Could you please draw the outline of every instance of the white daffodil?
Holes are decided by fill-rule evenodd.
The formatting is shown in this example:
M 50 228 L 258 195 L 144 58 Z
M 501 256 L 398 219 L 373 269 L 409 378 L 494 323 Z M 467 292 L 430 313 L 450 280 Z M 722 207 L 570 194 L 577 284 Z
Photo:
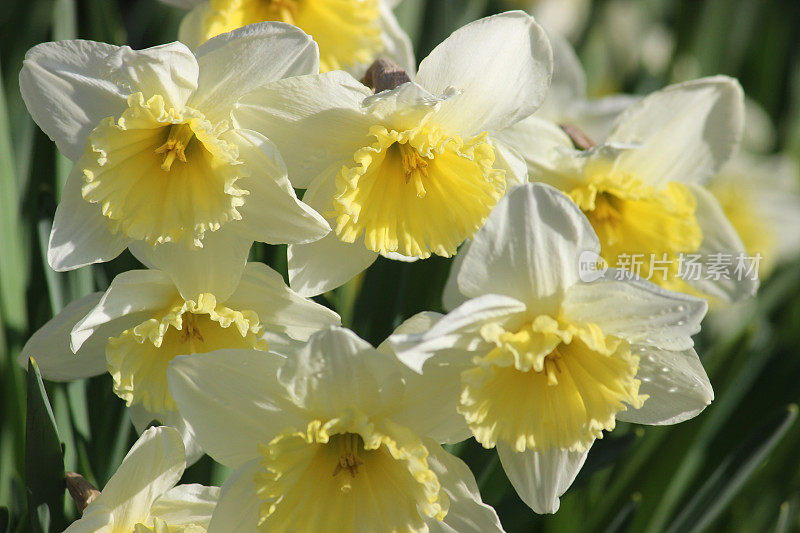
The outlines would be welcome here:
M 21 352 L 20 362 L 31 356 L 37 359 L 44 377 L 56 381 L 69 381 L 108 372 L 113 376 L 115 393 L 126 402 L 134 424 L 140 432 L 154 419 L 179 429 L 183 435 L 190 461 L 196 460 L 202 453 L 188 425 L 168 391 L 166 371 L 170 361 L 178 355 L 203 353 L 225 348 L 268 349 L 267 336 L 304 340 L 320 328 L 340 324 L 339 316 L 325 307 L 299 296 L 288 288 L 279 274 L 261 263 L 248 263 L 237 288 L 231 295 L 217 295 L 203 288 L 214 283 L 197 282 L 192 292 L 181 294 L 166 274 L 157 270 L 134 270 L 118 275 L 105 293 L 96 293 L 72 303 L 33 335 Z
M 344 72 L 292 78 L 254 92 L 237 104 L 234 116 L 244 126 L 265 131 L 278 146 L 286 161 L 295 187 L 307 189 L 303 200 L 330 219 L 335 231 L 316 243 L 289 247 L 290 282 L 293 288 L 307 297 L 339 286 L 369 266 L 379 254 L 395 259 L 413 260 L 433 255 L 452 256 L 460 243 L 475 233 L 506 190 L 507 183 L 526 178 L 525 164 L 506 161 L 506 151 L 493 143 L 489 132 L 506 128 L 532 113 L 545 97 L 552 69 L 552 54 L 543 30 L 523 12 L 511 12 L 476 21 L 456 31 L 423 60 L 415 80 L 397 85 L 396 79 L 377 94 Z M 398 81 L 410 79 L 402 72 L 393 72 Z M 509 167 L 521 167 L 519 177 Z M 376 91 L 385 87 L 375 82 Z
M 229 115 L 232 107 L 244 93 L 280 78 L 318 71 L 317 47 L 304 32 L 282 23 L 263 23 L 219 36 L 192 53 L 184 44 L 174 43 L 138 51 L 90 41 L 63 41 L 38 45 L 27 53 L 20 76 L 21 93 L 34 120 L 56 143 L 60 151 L 75 162 L 55 216 L 47 257 L 52 268 L 61 271 L 112 259 L 128 246 L 144 263 L 168 271 L 180 288 L 183 282 L 182 269 L 189 262 L 205 262 L 209 269 L 226 271 L 218 291 L 234 290 L 252 242 L 295 243 L 317 240 L 329 232 L 329 225 L 315 212 L 296 198 L 276 148 L 259 132 L 238 128 Z
M 463 438 L 463 423 L 452 423 L 453 415 L 442 401 L 435 381 L 408 372 L 389 354 L 375 349 L 348 330 L 332 328 L 313 334 L 303 349 L 289 357 L 249 350 L 231 350 L 174 359 L 168 371 L 170 389 L 182 412 L 191 422 L 204 449 L 219 462 L 235 470 L 222 489 L 220 501 L 209 526 L 211 532 L 420 531 L 502 531 L 495 512 L 481 502 L 473 476 L 463 462 L 444 451 L 438 443 L 453 438 Z
M 503 140 L 512 145 L 526 158 L 532 178 L 552 185 L 569 195 L 588 217 L 602 244 L 602 256 L 609 266 L 626 269 L 665 288 L 728 301 L 740 300 L 755 294 L 758 278 L 752 275 L 744 246 L 716 200 L 703 185 L 735 152 L 742 134 L 743 98 L 741 87 L 735 80 L 720 76 L 673 85 L 649 95 L 631 106 L 620 115 L 605 143 L 585 151 L 575 150 L 571 139 L 556 128 L 549 126 L 536 145 L 530 141 L 531 132 L 515 140 L 507 135 Z
M 137 533 L 205 533 L 219 496 L 219 488 L 193 484 L 176 486 L 186 467 L 183 444 L 177 431 L 167 427 L 153 427 L 144 432 L 128 453 L 99 496 L 86 507 L 82 517 L 67 528 L 64 533 L 105 533 L 114 532 Z
M 478 441 L 486 448 L 496 447 L 507 475 L 523 500 L 537 512 L 556 512 L 560 496 L 573 481 L 595 439 L 614 428 L 617 420 L 649 424 L 671 424 L 691 418 L 704 409 L 714 396 L 690 336 L 697 332 L 707 306 L 703 300 L 665 290 L 639 279 L 614 280 L 615 271 L 580 270 L 581 264 L 595 260 L 601 246 L 588 221 L 569 198 L 548 185 L 530 184 L 515 188 L 498 205 L 454 267 L 447 290 L 458 291 L 464 303 L 432 325 L 428 331 L 416 334 L 397 333 L 388 339 L 400 359 L 412 369 L 424 373 L 435 371 L 444 388 L 443 368 L 450 368 L 450 380 L 458 383 L 461 392 L 450 397 L 450 409 L 461 413 Z M 594 279 L 589 282 L 581 281 L 581 273 Z
M 192 8 L 182 21 L 179 32 L 179 40 L 194 48 L 215 36 L 249 24 L 265 21 L 279 21 L 295 25 L 313 37 L 320 49 L 320 71 L 346 70 L 360 77 L 370 64 L 379 57 L 391 59 L 410 71 L 416 67 L 410 39 L 400 27 L 392 11 L 401 0 L 162 0 L 163 2 L 185 8 Z

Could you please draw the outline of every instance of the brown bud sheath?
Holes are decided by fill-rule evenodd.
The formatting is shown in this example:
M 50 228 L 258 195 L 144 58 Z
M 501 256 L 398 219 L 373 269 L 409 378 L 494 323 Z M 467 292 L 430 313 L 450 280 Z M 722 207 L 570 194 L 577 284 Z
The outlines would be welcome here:
M 407 73 L 398 65 L 386 59 L 377 59 L 369 68 L 361 82 L 372 89 L 376 93 L 387 90 L 393 89 L 411 80 Z
M 100 491 L 93 487 L 82 475 L 72 472 L 66 472 L 66 486 L 78 509 L 82 514 L 90 503 L 100 495 Z
M 584 132 L 576 126 L 568 124 L 559 124 L 559 126 L 570 138 L 576 148 L 583 150 L 587 150 L 596 146 L 596 143 Z

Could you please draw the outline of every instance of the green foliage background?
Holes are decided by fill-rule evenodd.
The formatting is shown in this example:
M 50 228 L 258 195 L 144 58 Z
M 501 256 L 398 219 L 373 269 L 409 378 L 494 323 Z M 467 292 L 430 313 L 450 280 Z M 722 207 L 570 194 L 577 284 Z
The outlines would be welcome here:
M 127 252 L 110 263 L 67 273 L 51 272 L 44 257 L 54 209 L 71 165 L 30 119 L 19 94 L 17 77 L 25 51 L 39 42 L 80 37 L 140 48 L 174 40 L 181 13 L 152 0 L 7 0 L 0 12 L 0 318 L 0 531 L 61 531 L 78 513 L 63 492 L 63 469 L 83 473 L 95 486 L 103 487 L 136 437 L 108 375 L 69 384 L 45 383 L 47 395 L 36 370 L 26 375 L 15 359 L 28 337 L 71 300 L 106 287 L 117 273 L 139 266 Z M 555 516 L 536 516 L 515 496 L 494 454 L 469 441 L 451 448 L 472 467 L 486 501 L 496 507 L 507 531 L 800 531 L 800 424 L 795 423 L 800 387 L 800 270 L 796 260 L 778 269 L 762 286 L 756 311 L 743 330 L 731 327 L 718 339 L 703 333 L 697 343 L 716 392 L 716 401 L 696 419 L 673 427 L 620 426 L 594 447 L 583 470 Z M 674 34 L 674 51 L 662 73 L 620 66 L 606 39 L 616 30 L 603 15 L 608 0 L 593 2 L 587 27 L 576 42 L 589 76 L 591 91 L 647 92 L 680 78 L 688 63 L 692 76 L 725 73 L 739 78 L 747 94 L 766 109 L 778 128 L 778 148 L 800 157 L 800 2 L 793 0 L 640 0 L 639 8 Z M 377 345 L 402 320 L 421 310 L 440 310 L 441 291 L 450 261 L 435 258 L 412 264 L 380 260 L 362 276 L 319 300 L 340 312 L 346 325 Z M 499 0 L 404 0 L 397 14 L 414 41 L 420 59 L 459 25 L 509 6 Z M 229 473 L 206 457 L 186 472 L 184 481 L 220 484 Z M 285 248 L 258 245 L 252 255 L 286 274 Z

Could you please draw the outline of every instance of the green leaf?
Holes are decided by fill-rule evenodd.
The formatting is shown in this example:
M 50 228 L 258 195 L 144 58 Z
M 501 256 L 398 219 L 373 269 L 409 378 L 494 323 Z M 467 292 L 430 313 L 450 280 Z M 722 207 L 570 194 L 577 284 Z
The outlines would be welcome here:
M 754 432 L 750 437 L 723 460 L 667 529 L 667 533 L 690 532 L 701 531 L 707 526 L 725 509 L 732 499 L 780 441 L 796 420 L 798 407 L 794 404 Z
M 629 526 L 641 500 L 641 495 L 636 492 L 631 498 L 620 510 L 605 530 L 605 533 L 614 533 L 627 531 Z
M 0 533 L 5 533 L 9 531 L 10 521 L 10 515 L 9 511 L 7 507 L 0 507 Z
M 5 96 L 4 85 L 0 78 L 0 247 L 3 251 L 0 270 L 0 313 L 3 317 L 4 326 L 15 334 L 12 343 L 27 327 L 27 308 L 25 300 L 25 291 L 27 284 L 26 252 L 22 235 L 19 206 L 20 198 L 18 189 L 14 154 Z
M 26 485 L 28 496 L 28 507 L 32 531 L 45 533 L 61 531 L 66 527 L 63 508 L 63 502 L 65 487 L 65 478 L 63 452 L 55 420 L 36 361 L 31 358 L 28 363 L 27 388 L 26 441 Z

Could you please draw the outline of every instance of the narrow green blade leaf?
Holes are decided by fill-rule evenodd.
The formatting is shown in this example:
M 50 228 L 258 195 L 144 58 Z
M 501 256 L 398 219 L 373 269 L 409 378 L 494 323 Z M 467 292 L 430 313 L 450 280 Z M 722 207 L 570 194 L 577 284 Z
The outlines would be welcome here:
M 26 450 L 26 486 L 28 494 L 28 507 L 32 531 L 37 532 L 49 532 L 62 531 L 66 527 L 63 509 L 63 502 L 65 487 L 65 478 L 63 453 L 54 415 L 47 396 L 38 367 L 33 359 L 29 359 L 27 379 Z
M 782 413 L 756 431 L 741 445 L 723 460 L 668 528 L 667 533 L 690 532 L 701 531 L 707 526 L 722 512 L 745 483 L 774 448 L 796 420 L 798 409 L 796 405 L 791 405 L 786 412 Z

